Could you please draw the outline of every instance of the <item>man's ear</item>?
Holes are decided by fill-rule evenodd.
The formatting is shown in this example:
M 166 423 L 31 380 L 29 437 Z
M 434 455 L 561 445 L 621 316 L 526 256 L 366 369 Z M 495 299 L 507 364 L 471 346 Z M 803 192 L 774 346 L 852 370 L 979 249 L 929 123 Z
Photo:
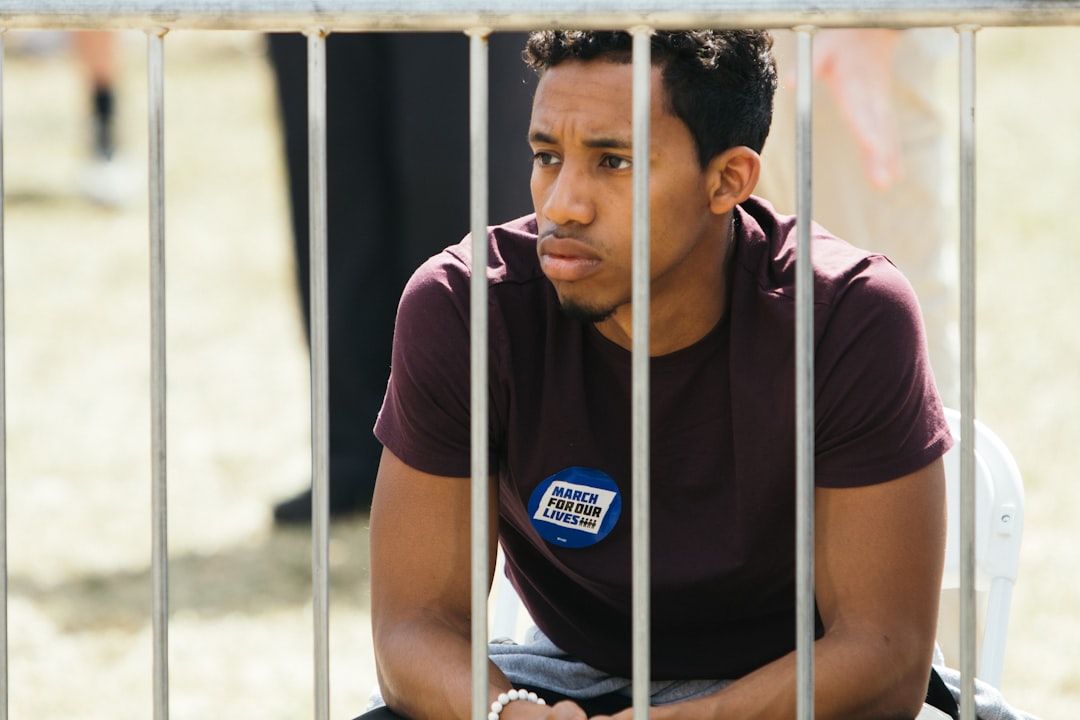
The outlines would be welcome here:
M 758 153 L 746 146 L 735 146 L 716 156 L 710 161 L 706 169 L 710 209 L 717 215 L 725 214 L 749 197 L 756 186 L 760 174 L 761 160 Z

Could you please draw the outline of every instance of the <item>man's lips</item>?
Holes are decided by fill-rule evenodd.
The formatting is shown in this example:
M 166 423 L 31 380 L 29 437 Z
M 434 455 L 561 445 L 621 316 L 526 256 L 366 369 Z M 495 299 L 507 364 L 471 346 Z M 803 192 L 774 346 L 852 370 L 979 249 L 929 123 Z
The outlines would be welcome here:
M 590 246 L 572 238 L 548 235 L 541 238 L 538 242 L 537 250 L 542 270 L 551 281 L 574 281 L 583 279 L 594 272 L 602 264 L 599 256 Z

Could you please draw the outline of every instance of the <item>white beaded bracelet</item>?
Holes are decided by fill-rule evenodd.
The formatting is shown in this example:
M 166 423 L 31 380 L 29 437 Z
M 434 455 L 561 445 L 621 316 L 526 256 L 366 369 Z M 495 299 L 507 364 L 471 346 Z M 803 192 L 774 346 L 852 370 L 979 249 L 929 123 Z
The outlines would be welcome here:
M 545 700 L 533 692 L 522 689 L 518 690 L 511 690 L 507 693 L 501 693 L 496 701 L 492 703 L 490 712 L 488 715 L 488 720 L 499 720 L 502 710 L 511 702 L 519 700 L 526 701 L 541 705 L 546 705 Z

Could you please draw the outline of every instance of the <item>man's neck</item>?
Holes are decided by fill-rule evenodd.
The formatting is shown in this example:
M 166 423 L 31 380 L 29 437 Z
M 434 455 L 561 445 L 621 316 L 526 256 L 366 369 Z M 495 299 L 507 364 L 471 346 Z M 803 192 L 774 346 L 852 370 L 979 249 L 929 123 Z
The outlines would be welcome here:
M 658 280 L 653 282 L 650 296 L 649 356 L 658 356 L 671 353 L 694 344 L 714 328 L 727 311 L 730 270 L 736 241 L 734 211 L 728 219 L 728 229 L 722 241 L 705 244 L 691 266 L 699 269 L 692 282 Z M 609 340 L 628 350 L 633 348 L 633 307 L 631 303 L 617 309 L 608 319 L 595 324 L 598 331 Z

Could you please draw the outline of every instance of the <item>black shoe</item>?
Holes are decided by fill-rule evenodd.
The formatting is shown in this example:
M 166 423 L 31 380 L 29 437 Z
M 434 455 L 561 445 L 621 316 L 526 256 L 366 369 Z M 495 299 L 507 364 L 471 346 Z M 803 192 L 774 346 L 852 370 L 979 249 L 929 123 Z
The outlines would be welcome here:
M 289 499 L 282 501 L 274 506 L 273 515 L 276 524 L 285 525 L 310 525 L 312 518 L 312 491 L 308 489 Z M 329 507 L 329 515 L 331 519 L 337 519 L 356 514 L 365 513 L 370 510 L 370 498 L 366 502 L 359 495 L 348 495 L 336 494 L 331 491 Z

